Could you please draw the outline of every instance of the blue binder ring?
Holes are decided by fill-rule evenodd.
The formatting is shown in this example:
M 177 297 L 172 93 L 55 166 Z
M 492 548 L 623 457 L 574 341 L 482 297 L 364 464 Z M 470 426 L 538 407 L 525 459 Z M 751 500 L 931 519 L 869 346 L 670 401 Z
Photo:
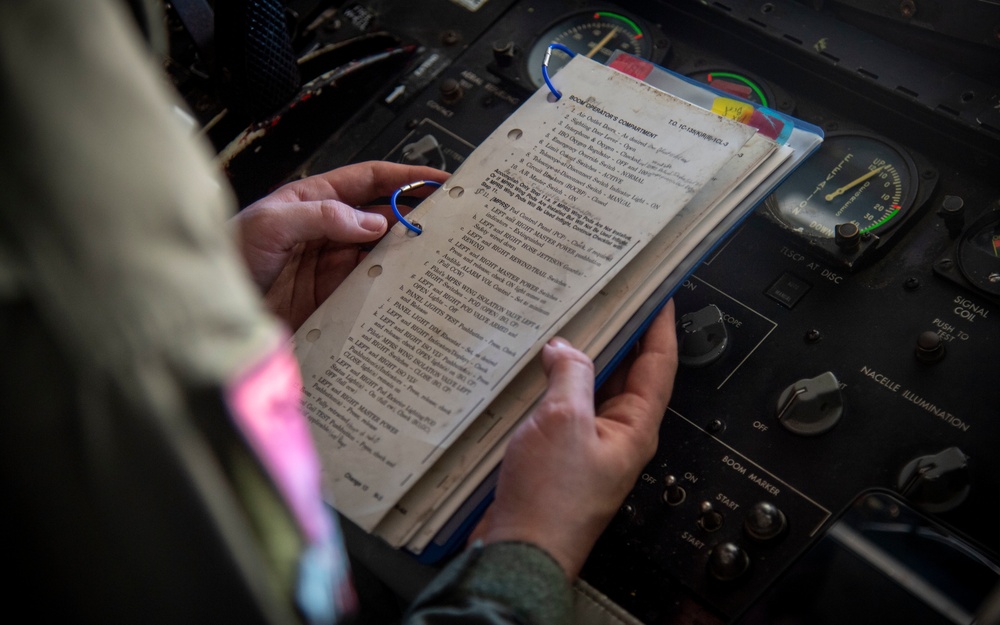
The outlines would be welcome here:
M 397 204 L 397 199 L 399 195 L 424 186 L 440 187 L 442 183 L 426 180 L 411 183 L 397 189 L 392 195 L 390 199 L 390 204 L 394 214 L 398 221 L 402 223 L 405 227 L 419 235 L 422 232 L 422 228 L 412 223 L 405 219 L 399 210 Z

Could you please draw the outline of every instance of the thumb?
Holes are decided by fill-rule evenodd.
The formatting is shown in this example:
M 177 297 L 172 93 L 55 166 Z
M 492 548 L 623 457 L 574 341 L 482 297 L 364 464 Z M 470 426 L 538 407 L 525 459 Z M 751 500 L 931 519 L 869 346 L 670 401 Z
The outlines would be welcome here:
M 341 244 L 364 243 L 378 239 L 386 232 L 388 225 L 384 215 L 358 210 L 338 200 L 327 200 L 279 202 L 259 202 L 240 211 L 234 218 L 239 233 L 241 250 L 250 268 L 254 281 L 264 290 L 269 289 L 299 244 L 324 239 Z
M 356 209 L 338 200 L 328 200 L 297 202 L 283 207 L 282 216 L 284 225 L 282 235 L 283 249 L 290 249 L 299 243 L 324 238 L 336 243 L 362 243 L 371 241 L 383 235 L 386 231 L 388 223 L 383 215 Z
M 562 338 L 554 337 L 542 349 L 542 364 L 548 379 L 548 388 L 543 401 L 550 404 L 557 401 L 570 414 L 588 414 L 593 417 L 594 407 L 593 403 L 595 378 L 593 364 L 589 357 Z

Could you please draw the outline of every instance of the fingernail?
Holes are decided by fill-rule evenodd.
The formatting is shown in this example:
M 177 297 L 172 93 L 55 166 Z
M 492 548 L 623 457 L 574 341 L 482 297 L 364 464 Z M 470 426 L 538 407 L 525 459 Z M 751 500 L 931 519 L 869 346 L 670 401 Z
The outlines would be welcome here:
M 387 223 L 385 217 L 379 214 L 372 213 L 358 212 L 358 224 L 364 229 L 373 232 L 382 232 L 386 227 Z
M 562 349 L 571 347 L 570 343 L 564 339 L 560 337 L 552 337 L 547 343 L 552 347 Z

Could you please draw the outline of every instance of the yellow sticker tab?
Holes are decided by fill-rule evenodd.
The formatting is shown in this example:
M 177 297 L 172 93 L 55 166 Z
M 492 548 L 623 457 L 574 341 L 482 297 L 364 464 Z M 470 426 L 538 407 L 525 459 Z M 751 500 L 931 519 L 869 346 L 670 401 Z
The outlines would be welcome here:
M 715 113 L 742 123 L 745 123 L 749 121 L 755 110 L 754 106 L 750 103 L 739 100 L 729 98 L 719 97 L 714 100 L 711 110 Z

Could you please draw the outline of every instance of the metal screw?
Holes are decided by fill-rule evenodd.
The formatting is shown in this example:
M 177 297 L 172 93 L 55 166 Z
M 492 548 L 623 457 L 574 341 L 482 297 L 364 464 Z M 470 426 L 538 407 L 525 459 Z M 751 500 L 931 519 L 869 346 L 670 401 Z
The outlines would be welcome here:
M 913 290 L 917 289 L 920 285 L 920 280 L 915 277 L 910 277 L 905 280 L 903 285 L 906 290 Z
M 619 510 L 619 514 L 624 518 L 628 520 L 633 520 L 636 514 L 636 509 L 631 503 L 626 503 L 621 506 Z
M 912 0 L 902 0 L 899 6 L 899 10 L 902 16 L 907 18 L 911 18 L 916 14 L 917 8 L 915 2 Z
M 817 329 L 812 329 L 807 331 L 805 335 L 805 340 L 810 343 L 815 343 L 820 341 L 822 337 L 821 332 Z

